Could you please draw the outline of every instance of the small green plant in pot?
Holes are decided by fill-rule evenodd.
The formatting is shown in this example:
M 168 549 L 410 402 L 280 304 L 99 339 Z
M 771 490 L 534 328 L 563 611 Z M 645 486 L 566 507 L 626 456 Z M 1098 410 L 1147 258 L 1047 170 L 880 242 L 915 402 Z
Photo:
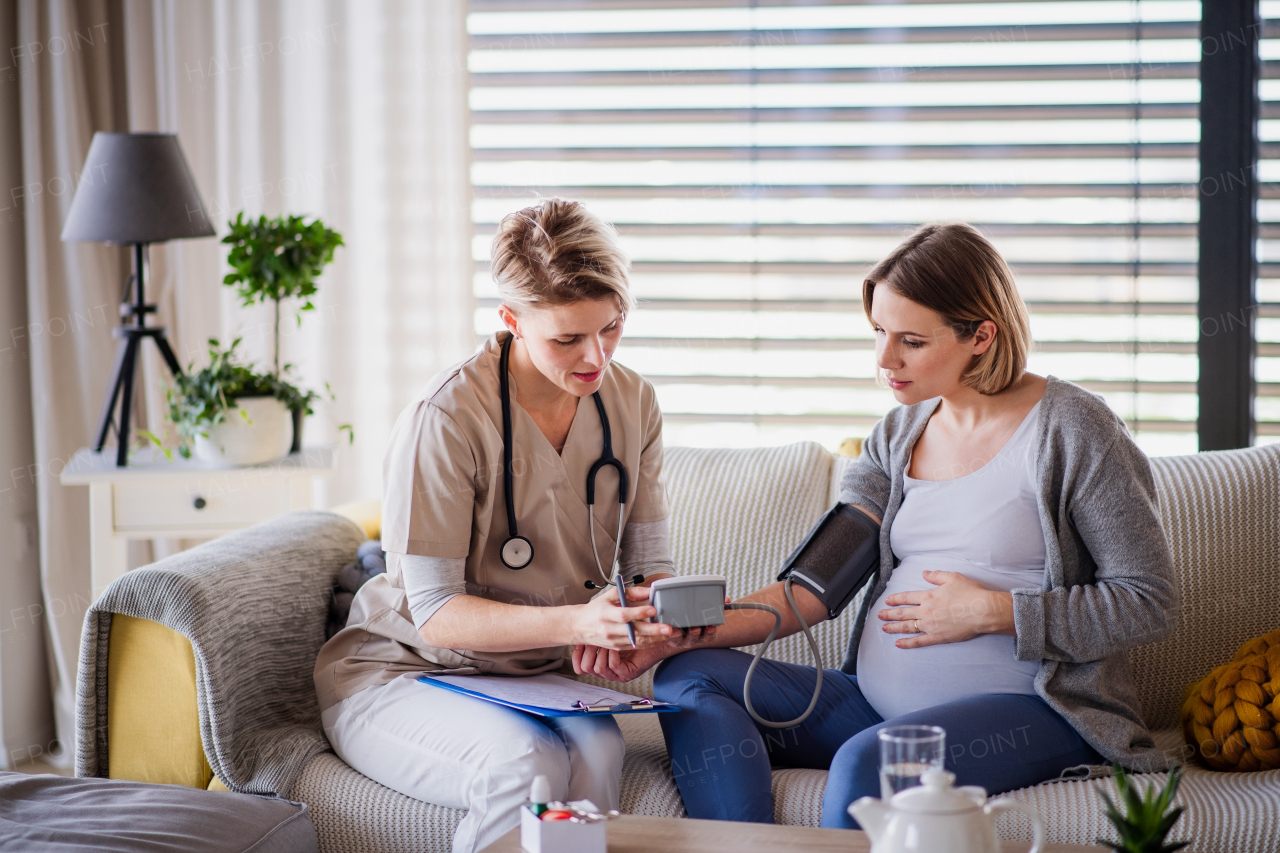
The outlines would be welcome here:
M 208 462 L 237 465 L 259 464 L 287 455 L 292 439 L 292 423 L 286 401 L 281 399 L 279 377 L 269 373 L 259 373 L 237 360 L 238 338 L 224 349 L 216 339 L 209 339 L 209 366 L 197 371 L 193 365 L 167 388 L 169 418 L 179 435 L 178 451 L 185 459 L 194 455 Z
M 1140 792 L 1136 783 L 1128 777 L 1121 765 L 1113 764 L 1112 768 L 1118 791 L 1118 805 L 1103 791 L 1098 791 L 1105 804 L 1107 816 L 1116 829 L 1119 837 L 1118 843 L 1100 839 L 1096 843 L 1108 846 L 1118 853 L 1172 853 L 1186 846 L 1189 842 L 1166 843 L 1165 839 L 1184 811 L 1183 807 L 1171 808 L 1181 778 L 1181 768 L 1174 768 L 1162 789 L 1152 784 Z
M 283 365 L 278 374 L 259 372 L 239 361 L 237 349 L 242 340 L 238 338 L 224 348 L 217 339 L 209 339 L 209 366 L 199 370 L 192 365 L 167 388 L 168 416 L 179 436 L 178 453 L 185 458 L 197 457 L 203 461 L 225 465 L 252 465 L 276 460 L 289 453 L 294 434 L 292 412 L 300 410 L 307 414 L 313 414 L 312 405 L 322 397 L 317 391 L 301 389 L 290 381 L 291 365 Z M 172 459 L 171 450 L 163 447 L 159 436 L 146 432 L 147 437 Z M 353 439 L 350 424 L 342 424 L 338 428 Z
M 332 260 L 337 247 L 344 245 L 342 236 L 324 225 L 318 218 L 307 224 L 303 217 L 282 215 L 272 218 L 245 219 L 242 211 L 229 225 L 229 233 L 221 241 L 229 246 L 228 261 L 232 271 L 224 277 L 224 284 L 234 287 L 244 306 L 271 301 L 274 307 L 273 374 L 279 381 L 282 375 L 280 360 L 280 317 L 282 300 L 301 299 L 295 318 L 300 326 L 303 312 L 315 309 L 311 298 L 317 291 L 316 280 Z M 316 397 L 295 388 L 294 399 L 290 402 L 294 428 L 292 451 L 300 451 L 302 424 Z

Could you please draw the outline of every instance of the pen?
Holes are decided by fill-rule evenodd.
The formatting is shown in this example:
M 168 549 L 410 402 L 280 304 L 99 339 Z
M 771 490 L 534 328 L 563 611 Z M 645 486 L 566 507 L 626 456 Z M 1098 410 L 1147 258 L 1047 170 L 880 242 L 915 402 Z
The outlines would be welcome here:
M 620 573 L 614 575 L 614 581 L 619 594 L 619 602 L 621 607 L 626 607 L 626 586 L 625 581 Z M 634 624 L 628 621 L 626 624 L 629 640 L 632 646 L 636 647 L 636 638 Z

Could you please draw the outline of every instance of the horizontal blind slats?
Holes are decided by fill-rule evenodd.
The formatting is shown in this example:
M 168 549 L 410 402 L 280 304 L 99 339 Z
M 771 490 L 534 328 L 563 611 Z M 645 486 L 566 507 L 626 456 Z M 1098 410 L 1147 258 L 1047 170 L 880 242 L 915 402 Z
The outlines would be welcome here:
M 1103 41 L 1130 42 L 1140 35 L 1145 42 L 1169 40 L 1195 40 L 1199 38 L 1199 25 L 1183 22 L 1149 22 L 1138 26 L 1130 23 L 1064 24 L 1001 26 L 917 27 L 887 30 L 883 28 L 734 30 L 576 33 L 517 32 L 472 35 L 469 48 L 474 51 L 499 49 L 504 52 L 563 50 L 602 50 L 636 48 L 655 50 L 692 47 L 705 48 L 747 48 L 808 47 L 836 45 L 931 44 L 978 44 L 987 49 L 997 49 L 1001 46 L 1050 41 Z
M 1112 144 L 1005 145 L 939 146 L 923 145 L 884 147 L 858 146 L 805 146 L 798 143 L 793 145 L 759 146 L 727 148 L 651 148 L 604 147 L 562 148 L 473 147 L 473 160 L 483 162 L 504 162 L 512 160 L 621 160 L 786 160 L 883 160 L 892 155 L 901 160 L 940 159 L 1046 159 L 1104 158 L 1185 159 L 1198 157 L 1198 145 L 1185 143 Z
M 845 300 L 766 299 L 757 300 L 735 299 L 674 299 L 646 298 L 640 303 L 648 310 L 709 311 L 755 311 L 768 312 L 813 311 L 850 313 L 862 318 L 863 310 L 861 301 Z M 1057 302 L 1027 301 L 1027 307 L 1031 314 L 1069 314 L 1128 315 L 1132 314 L 1194 316 L 1198 313 L 1196 303 L 1114 302 Z M 477 298 L 477 307 L 497 309 L 501 301 L 495 298 Z M 1280 306 L 1263 306 L 1260 315 L 1270 317 L 1280 317 Z
M 653 380 L 676 443 L 745 443 L 864 432 L 893 402 L 872 377 L 874 347 L 859 300 L 861 278 L 899 239 L 924 220 L 971 220 L 1006 253 L 1040 334 L 1030 365 L 1098 390 L 1156 453 L 1194 447 L 1198 150 L 1198 12 L 1189 3 L 945 3 L 922 5 L 805 4 L 778 25 L 778 3 L 750 10 L 747 3 L 533 2 L 475 1 L 470 66 L 478 335 L 489 332 L 497 302 L 484 259 L 498 219 L 540 195 L 579 198 L 619 227 L 640 305 L 617 356 Z M 1277 245 L 1277 258 L 1263 257 L 1260 275 L 1280 273 L 1280 224 L 1259 234 Z M 1260 193 L 1265 205 L 1280 197 L 1280 181 L 1266 181 Z M 1279 129 L 1262 143 L 1264 155 L 1280 154 Z M 1136 9 L 1163 19 L 1138 22 L 1124 18 Z M 1263 74 L 1280 80 L 1280 63 L 1268 60 Z M 1259 323 L 1280 318 L 1263 305 Z
M 921 73 L 913 68 L 865 68 L 830 67 L 776 68 L 745 71 L 682 69 L 677 73 L 655 70 L 575 72 L 571 71 L 520 72 L 472 71 L 470 75 L 472 86 L 478 88 L 531 88 L 597 86 L 703 86 L 912 82 L 921 78 Z M 1166 63 L 1157 71 L 1141 71 L 1129 64 L 1067 65 L 935 66 L 927 71 L 931 80 L 950 82 L 1059 81 L 1130 80 L 1141 79 L 1198 80 L 1198 65 L 1194 63 Z M 1263 78 L 1280 77 L 1280 70 L 1269 64 Z
M 491 110 L 476 108 L 471 109 L 472 124 L 584 124 L 743 123 L 797 122 L 920 121 L 966 121 L 1198 119 L 1198 102 L 1143 103 L 1137 106 L 1103 103 L 983 105 L 965 106 L 939 105 L 788 107 L 743 107 L 668 109 L 590 109 L 568 102 L 557 110 L 531 109 Z M 1266 119 L 1280 118 L 1280 105 L 1264 104 L 1262 116 Z

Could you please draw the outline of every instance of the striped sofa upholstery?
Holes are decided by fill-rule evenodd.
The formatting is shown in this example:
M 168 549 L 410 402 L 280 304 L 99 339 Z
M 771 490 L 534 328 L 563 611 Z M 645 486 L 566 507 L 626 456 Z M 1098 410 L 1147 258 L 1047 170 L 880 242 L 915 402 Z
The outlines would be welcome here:
M 1240 642 L 1280 626 L 1280 446 L 1153 460 L 1165 525 L 1173 547 L 1183 602 L 1177 632 L 1168 640 L 1135 651 L 1132 656 L 1145 716 L 1165 748 L 1180 750 L 1176 712 L 1183 687 L 1230 657 Z M 724 573 L 735 597 L 770 582 L 787 553 L 832 502 L 847 459 L 834 457 L 816 444 L 744 450 L 669 448 L 666 469 L 672 505 L 675 558 L 679 571 Z M 325 852 L 447 851 L 461 812 L 410 799 L 365 778 L 329 752 L 311 759 L 287 796 L 309 804 Z M 1276 850 L 1280 824 L 1280 771 L 1224 775 L 1192 766 L 1179 795 L 1187 810 L 1174 835 L 1194 840 L 1187 850 L 1253 853 Z M 619 717 L 628 744 L 622 787 L 623 810 L 633 813 L 679 817 L 685 814 L 656 721 L 651 715 Z M 1108 780 L 1047 783 L 1010 794 L 1035 806 L 1044 819 L 1052 842 L 1087 843 L 1111 836 L 1096 791 L 1112 789 Z M 817 825 L 826 778 L 824 771 L 786 769 L 773 772 L 776 820 L 793 825 Z M 819 626 L 815 631 L 826 666 L 840 665 L 858 602 L 837 621 Z M 255 529 L 260 536 L 269 528 L 278 538 L 315 537 L 313 512 L 304 525 L 289 515 Z M 809 651 L 798 636 L 776 643 L 770 657 L 809 664 Z M 1030 838 L 1029 828 L 1008 817 L 1000 830 L 1008 838 Z M 171 573 L 203 558 L 186 551 L 165 561 Z M 642 696 L 652 692 L 648 675 L 623 687 Z M 285 618 L 296 618 L 297 611 L 281 600 L 273 608 Z M 340 561 L 314 568 L 331 579 L 341 567 Z M 332 525 L 349 527 L 350 522 L 333 514 Z

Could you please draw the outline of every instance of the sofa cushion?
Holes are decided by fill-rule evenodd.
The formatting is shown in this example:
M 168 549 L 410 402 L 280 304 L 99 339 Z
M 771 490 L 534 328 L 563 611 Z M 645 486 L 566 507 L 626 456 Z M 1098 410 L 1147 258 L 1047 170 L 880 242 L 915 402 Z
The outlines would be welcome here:
M 289 796 L 308 804 L 314 816 L 321 853 L 385 853 L 389 851 L 414 851 L 418 853 L 446 853 L 451 850 L 454 831 L 466 812 L 413 799 L 384 786 L 356 771 L 331 752 L 314 757 L 303 770 Z
M 0 772 L 0 834 L 6 848 L 57 853 L 80 851 L 127 851 L 131 853 L 221 853 L 252 850 L 256 853 L 301 853 L 318 850 L 316 834 L 307 805 L 286 800 L 231 793 L 211 792 L 185 786 Z
M 1280 607 L 1280 444 L 1266 447 L 1152 459 L 1163 525 L 1172 550 L 1181 600 L 1176 626 L 1169 639 L 1134 649 L 1130 656 L 1145 721 L 1152 729 L 1166 729 L 1179 725 L 1179 711 L 1185 688 L 1230 658 L 1242 643 L 1276 628 Z
M 1276 849 L 1277 829 L 1280 825 L 1280 770 L 1249 773 L 1223 773 L 1187 765 L 1176 799 L 1186 810 L 1169 835 L 1169 841 L 1191 840 L 1186 853 L 1271 853 Z M 1097 791 L 1101 790 L 1118 800 L 1113 779 L 1097 780 L 1047 783 L 1011 792 L 1008 796 L 1032 805 L 1042 817 L 1051 843 L 1093 844 L 1097 839 L 1117 839 Z M 1031 840 L 1030 823 L 1018 817 L 1000 823 L 1001 836 L 1008 839 Z M 1179 753 L 1182 749 L 1181 729 L 1171 728 L 1155 732 L 1157 745 Z M 1167 773 L 1133 775 L 1140 786 L 1166 783 Z

